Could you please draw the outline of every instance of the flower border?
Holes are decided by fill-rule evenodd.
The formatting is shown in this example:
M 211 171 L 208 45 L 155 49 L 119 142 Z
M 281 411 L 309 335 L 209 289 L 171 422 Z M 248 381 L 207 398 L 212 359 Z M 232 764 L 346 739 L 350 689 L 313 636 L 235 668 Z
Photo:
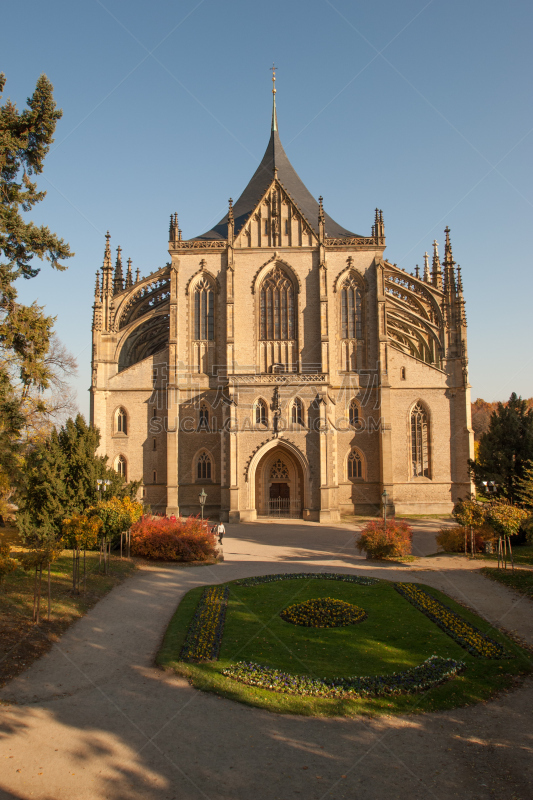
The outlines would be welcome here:
M 288 673 L 252 662 L 240 662 L 221 671 L 225 676 L 250 686 L 286 694 L 332 698 L 348 698 L 398 695 L 424 691 L 454 677 L 467 666 L 465 662 L 433 655 L 419 665 L 400 672 L 394 672 L 388 675 L 324 679 Z
M 184 662 L 200 662 L 218 659 L 224 626 L 229 592 L 229 586 L 210 586 L 205 588 L 196 607 L 195 612 L 188 629 L 184 643 L 180 652 L 179 659 Z
M 235 585 L 249 587 L 277 581 L 297 579 L 306 579 L 310 580 L 315 579 L 332 580 L 370 586 L 378 583 L 379 579 L 369 577 L 357 576 L 341 573 L 279 573 L 252 577 L 234 581 Z
M 500 659 L 508 657 L 505 647 L 499 643 L 487 636 L 480 630 L 451 609 L 428 592 L 415 584 L 407 583 L 395 583 L 393 588 L 445 632 L 449 636 L 473 656 L 495 659 Z

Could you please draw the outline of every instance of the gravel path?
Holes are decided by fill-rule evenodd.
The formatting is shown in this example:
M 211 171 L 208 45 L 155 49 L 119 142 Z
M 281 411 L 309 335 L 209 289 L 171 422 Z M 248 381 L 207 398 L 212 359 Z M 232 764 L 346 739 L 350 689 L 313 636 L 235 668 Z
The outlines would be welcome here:
M 533 799 L 532 748 L 533 680 L 489 703 L 442 713 L 378 719 L 313 719 L 272 714 L 194 690 L 184 680 L 154 668 L 153 659 L 170 618 L 181 596 L 192 587 L 266 572 L 313 571 L 317 568 L 429 583 L 468 604 L 484 617 L 517 633 L 533 645 L 533 604 L 476 573 L 481 564 L 450 558 L 421 558 L 410 567 L 380 564 L 359 558 L 353 546 L 354 528 L 291 524 L 228 526 L 224 564 L 201 568 L 147 567 L 113 591 L 72 628 L 46 656 L 0 691 L 0 699 L 11 704 L 0 707 L 0 797 L 42 800 L 214 800 L 354 798 L 358 800 L 450 798 L 517 800 Z M 436 522 L 418 523 L 414 552 L 433 553 Z

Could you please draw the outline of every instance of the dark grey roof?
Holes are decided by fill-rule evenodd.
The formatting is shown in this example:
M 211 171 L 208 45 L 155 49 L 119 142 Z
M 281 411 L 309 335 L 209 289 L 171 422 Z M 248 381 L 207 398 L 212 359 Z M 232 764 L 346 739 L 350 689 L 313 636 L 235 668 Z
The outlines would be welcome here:
M 277 168 L 278 179 L 318 236 L 318 225 L 319 205 L 303 183 L 291 164 L 282 146 L 277 129 L 277 121 L 274 109 L 272 129 L 270 139 L 262 161 L 245 189 L 234 205 L 235 236 L 237 235 L 269 186 L 274 176 L 274 168 Z M 335 238 L 358 236 L 336 223 L 329 215 L 325 213 L 325 231 L 327 236 Z M 228 215 L 209 231 L 194 238 L 211 240 L 227 238 Z

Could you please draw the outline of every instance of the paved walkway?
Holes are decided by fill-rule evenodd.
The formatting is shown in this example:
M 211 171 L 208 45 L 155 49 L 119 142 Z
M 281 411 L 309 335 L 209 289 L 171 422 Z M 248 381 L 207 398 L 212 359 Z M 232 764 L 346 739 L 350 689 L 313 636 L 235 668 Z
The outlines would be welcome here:
M 194 586 L 268 572 L 323 569 L 426 582 L 471 605 L 485 617 L 513 629 L 533 645 L 533 604 L 478 575 L 471 562 L 446 558 L 421 558 L 412 566 L 381 565 L 361 559 L 353 548 L 354 532 L 349 526 L 327 527 L 310 524 L 258 524 L 228 526 L 224 564 L 202 568 L 146 567 L 110 594 L 72 628 L 48 654 L 0 692 L 0 698 L 13 704 L 0 707 L 0 797 L 45 800 L 240 800 L 355 798 L 359 800 L 450 798 L 520 800 L 533 798 L 532 745 L 533 680 L 489 703 L 444 713 L 378 719 L 313 719 L 272 714 L 194 690 L 184 680 L 154 668 L 152 660 L 180 596 Z M 422 523 L 414 546 L 424 553 L 434 551 L 434 523 Z

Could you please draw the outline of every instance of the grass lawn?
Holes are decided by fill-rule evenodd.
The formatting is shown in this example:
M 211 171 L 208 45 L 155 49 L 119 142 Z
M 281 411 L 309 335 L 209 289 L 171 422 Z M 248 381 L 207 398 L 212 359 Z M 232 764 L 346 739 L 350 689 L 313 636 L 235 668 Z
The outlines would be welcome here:
M 34 572 L 26 573 L 20 568 L 7 576 L 0 591 L 0 686 L 28 667 L 31 663 L 49 649 L 70 624 L 83 615 L 115 586 L 131 574 L 135 567 L 133 562 L 112 556 L 108 576 L 99 571 L 99 553 L 87 552 L 87 574 L 86 593 L 78 595 L 72 594 L 72 551 L 65 550 L 60 559 L 51 566 L 51 620 L 47 622 L 47 574 L 43 572 L 41 607 L 41 623 L 37 625 L 32 624 Z M 18 547 L 12 551 L 12 557 L 16 557 Z
M 481 571 L 485 576 L 519 592 L 524 594 L 533 600 L 533 570 L 509 569 L 501 569 L 485 567 Z
M 432 594 L 507 648 L 510 657 L 499 661 L 473 657 L 393 589 L 393 583 L 381 581 L 371 587 L 331 581 L 297 579 L 246 587 L 229 582 L 230 591 L 224 632 L 218 661 L 195 664 L 179 662 L 179 654 L 203 587 L 192 590 L 184 597 L 170 623 L 156 662 L 163 667 L 170 668 L 188 678 L 195 687 L 271 711 L 319 716 L 353 716 L 361 714 L 420 712 L 451 708 L 486 700 L 495 693 L 512 685 L 517 676 L 531 670 L 530 655 L 486 622 L 441 593 L 427 587 Z M 417 666 L 434 654 L 467 662 L 466 670 L 453 679 L 424 693 L 390 697 L 335 699 L 283 694 L 245 685 L 221 674 L 221 670 L 238 661 L 250 661 L 289 672 L 323 678 L 383 675 Z M 331 597 L 363 607 L 369 616 L 359 624 L 340 628 L 318 629 L 293 625 L 280 618 L 279 612 L 290 604 L 321 597 Z

